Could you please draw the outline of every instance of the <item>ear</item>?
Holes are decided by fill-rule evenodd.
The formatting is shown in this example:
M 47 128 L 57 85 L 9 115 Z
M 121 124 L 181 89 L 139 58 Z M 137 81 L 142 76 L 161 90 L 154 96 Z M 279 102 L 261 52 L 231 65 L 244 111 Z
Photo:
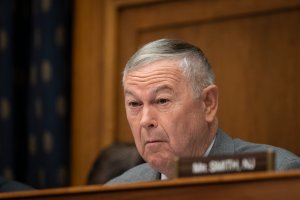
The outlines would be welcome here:
M 216 85 L 210 85 L 204 89 L 202 93 L 202 95 L 204 106 L 204 110 L 205 118 L 207 122 L 211 122 L 215 119 L 218 107 L 218 96 L 219 94 L 218 89 Z

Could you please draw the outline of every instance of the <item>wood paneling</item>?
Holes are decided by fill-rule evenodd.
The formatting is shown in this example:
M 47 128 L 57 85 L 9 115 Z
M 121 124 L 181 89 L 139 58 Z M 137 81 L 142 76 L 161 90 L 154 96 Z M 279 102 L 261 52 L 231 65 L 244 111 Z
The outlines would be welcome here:
M 300 61 L 299 57 L 300 47 L 300 40 L 299 36 L 300 30 L 300 1 L 272 1 L 235 1 L 169 1 L 150 5 L 122 8 L 119 12 L 119 35 L 118 40 L 119 48 L 119 68 L 120 72 L 128 59 L 138 47 L 147 42 L 164 37 L 179 38 L 195 44 L 204 50 L 216 74 L 216 82 L 220 89 L 220 105 L 218 115 L 220 126 L 234 137 L 238 137 L 255 142 L 267 143 L 289 149 L 299 154 L 300 150 L 298 143 L 300 136 L 297 132 L 300 127 L 299 121 L 300 117 L 300 94 L 298 90 L 300 82 L 297 76 L 300 72 Z M 133 140 L 127 124 L 123 102 L 119 101 L 118 111 L 123 111 L 118 117 L 118 130 L 120 140 Z M 122 99 L 122 88 L 119 87 L 119 99 Z
M 96 0 L 77 1 L 75 7 L 74 39 L 72 128 L 73 132 L 72 146 L 72 169 L 73 185 L 84 184 L 89 168 L 100 150 L 115 140 L 132 141 L 132 137 L 126 121 L 121 83 L 121 72 L 127 60 L 140 46 L 149 41 L 163 37 L 169 37 L 183 39 L 195 44 L 204 50 L 211 63 L 216 74 L 216 82 L 220 89 L 220 105 L 218 115 L 220 126 L 234 137 L 238 137 L 256 142 L 267 143 L 287 148 L 299 154 L 300 128 L 300 94 L 298 90 L 300 83 L 296 76 L 300 73 L 300 38 L 300 0 L 250 0 L 246 1 L 234 0 L 107 0 L 100 1 Z
M 104 1 L 92 0 L 83 1 L 77 0 L 75 4 L 73 47 L 74 45 L 73 56 L 72 83 L 72 155 L 71 170 L 72 184 L 75 185 L 85 184 L 88 172 L 101 149 L 112 142 L 113 135 L 109 132 L 103 131 L 105 117 L 104 113 L 105 103 L 103 100 L 104 82 L 104 70 L 103 66 L 104 40 L 103 26 L 104 22 Z

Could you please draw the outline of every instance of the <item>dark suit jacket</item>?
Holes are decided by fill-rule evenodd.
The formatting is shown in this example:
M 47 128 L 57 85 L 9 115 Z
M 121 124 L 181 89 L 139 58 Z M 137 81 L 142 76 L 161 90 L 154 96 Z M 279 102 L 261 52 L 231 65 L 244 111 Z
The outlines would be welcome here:
M 31 187 L 26 185 L 19 182 L 8 180 L 2 177 L 0 177 L 0 192 L 10 192 L 17 191 L 28 190 L 32 190 L 33 188 Z
M 276 155 L 275 162 L 275 170 L 284 170 L 300 168 L 300 158 L 294 154 L 286 150 L 276 147 L 268 145 L 262 144 L 256 144 L 248 142 L 238 139 L 232 139 L 225 133 L 220 128 L 217 132 L 215 142 L 209 154 L 210 155 L 232 154 L 250 152 L 256 152 L 265 151 L 270 148 L 274 150 Z M 114 184 L 136 182 L 156 180 L 160 179 L 160 173 L 151 168 L 149 164 L 145 163 L 133 168 L 127 171 L 123 174 L 111 180 L 107 184 Z

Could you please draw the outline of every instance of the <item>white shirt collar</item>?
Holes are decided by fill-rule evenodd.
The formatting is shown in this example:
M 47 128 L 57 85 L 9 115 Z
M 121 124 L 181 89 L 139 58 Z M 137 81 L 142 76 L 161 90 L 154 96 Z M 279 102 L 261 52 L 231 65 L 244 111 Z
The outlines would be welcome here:
M 215 138 L 214 136 L 214 138 L 210 145 L 207 149 L 204 155 L 203 156 L 203 157 L 207 157 L 209 154 L 212 148 L 215 141 L 216 136 Z
M 207 149 L 203 156 L 203 157 L 207 157 L 209 154 L 212 148 L 215 141 L 215 137 Z M 166 175 L 162 174 L 161 175 L 161 180 L 167 180 L 168 178 Z

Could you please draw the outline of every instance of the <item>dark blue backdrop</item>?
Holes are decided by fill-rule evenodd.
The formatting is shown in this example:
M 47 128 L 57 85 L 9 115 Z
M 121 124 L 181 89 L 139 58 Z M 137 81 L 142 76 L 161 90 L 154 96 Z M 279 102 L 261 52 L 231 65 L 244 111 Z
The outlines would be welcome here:
M 70 73 L 71 9 L 71 0 L 0 0 L 0 175 L 12 179 L 26 183 L 36 188 L 42 188 L 66 186 L 69 184 L 69 167 L 70 133 L 69 128 L 70 80 Z

